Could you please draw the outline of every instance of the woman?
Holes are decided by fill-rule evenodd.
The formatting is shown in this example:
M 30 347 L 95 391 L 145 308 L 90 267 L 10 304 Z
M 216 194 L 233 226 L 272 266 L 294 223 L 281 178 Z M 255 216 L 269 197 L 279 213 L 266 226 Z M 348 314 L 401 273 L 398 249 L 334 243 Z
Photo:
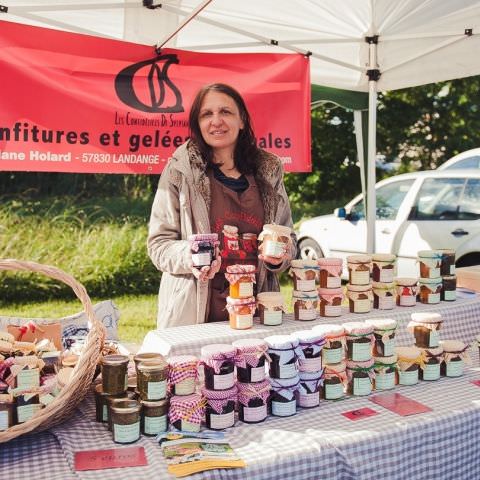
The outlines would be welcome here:
M 158 328 L 192 324 L 228 319 L 224 303 L 229 290 L 224 275 L 226 265 L 233 263 L 252 263 L 257 265 L 257 292 L 279 290 L 276 274 L 286 269 L 296 250 L 295 237 L 280 258 L 266 257 L 246 246 L 242 248 L 235 242 L 226 241 L 232 236 L 243 239 L 251 238 L 260 233 L 264 224 L 271 223 L 292 227 L 291 211 L 283 182 L 283 171 L 280 158 L 257 147 L 248 111 L 243 99 L 236 90 L 226 84 L 210 84 L 201 89 L 194 99 L 189 117 L 190 139 L 176 150 L 162 174 L 152 208 L 148 239 L 148 253 L 155 266 L 162 272 L 157 323 Z M 193 268 L 188 237 L 193 233 L 219 233 L 221 241 L 221 254 L 209 267 Z

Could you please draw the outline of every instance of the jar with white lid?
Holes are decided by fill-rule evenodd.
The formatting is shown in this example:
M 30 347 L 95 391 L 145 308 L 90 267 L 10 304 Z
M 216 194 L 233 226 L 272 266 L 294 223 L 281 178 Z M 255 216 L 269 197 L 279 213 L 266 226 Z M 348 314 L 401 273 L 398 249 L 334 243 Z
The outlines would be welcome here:
M 345 330 L 347 350 L 347 359 L 356 362 L 361 362 L 370 360 L 372 357 L 372 350 L 374 343 L 373 326 L 362 322 L 347 322 L 342 325 Z
M 424 365 L 424 356 L 422 351 L 416 347 L 397 347 L 396 349 L 399 381 L 399 385 L 404 385 L 408 386 L 417 384 L 419 379 L 419 371 Z
M 408 307 L 416 305 L 416 299 L 418 291 L 418 287 L 417 286 L 418 282 L 417 278 L 407 278 L 404 277 L 395 279 L 396 289 L 396 302 L 397 306 L 404 306 Z
M 281 292 L 262 292 L 257 295 L 257 306 L 261 324 L 271 326 L 281 325 L 283 320 L 284 304 L 284 299 Z
M 325 288 L 332 289 L 341 287 L 341 278 L 343 267 L 343 260 L 340 258 L 321 258 L 317 260 L 319 268 L 319 288 Z
M 397 323 L 396 320 L 379 318 L 380 319 L 370 319 L 365 321 L 366 324 L 370 325 L 375 329 L 373 330 L 375 341 L 373 347 L 373 355 L 379 357 L 387 357 L 393 355 L 395 350 L 395 335 L 397 327 Z
M 444 360 L 443 347 L 439 346 L 434 348 L 425 348 L 420 350 L 423 352 L 424 358 L 424 364 L 419 373 L 421 380 L 431 381 L 438 380 L 441 374 L 441 366 Z
M 330 324 L 321 324 L 313 327 L 312 330 L 317 333 L 324 336 L 325 340 L 325 344 L 322 349 L 322 356 L 323 366 L 341 363 L 345 359 L 346 343 L 345 330 L 342 325 Z
M 319 298 L 316 290 L 311 292 L 293 291 L 293 300 L 292 300 L 294 312 L 294 319 L 298 321 L 308 321 L 315 320 L 318 315 L 318 308 Z
M 236 352 L 235 347 L 229 344 L 212 344 L 201 347 L 201 358 L 204 366 L 205 380 L 205 388 L 212 390 L 224 390 L 231 389 L 235 383 L 234 372 L 234 364 Z
M 262 254 L 266 256 L 277 258 L 281 258 L 291 242 L 291 228 L 285 226 L 273 224 L 267 224 L 263 226 L 263 230 L 258 237 L 261 242 L 262 240 Z
M 394 354 L 389 356 L 382 356 L 374 357 L 374 370 L 375 374 L 374 389 L 377 390 L 388 390 L 393 389 L 398 382 L 397 365 L 397 356 L 398 355 Z
M 359 285 L 347 284 L 347 296 L 349 300 L 349 307 L 350 313 L 370 313 L 373 303 L 373 295 L 372 288 L 371 284 L 363 285 Z
M 415 337 L 415 345 L 420 348 L 433 348 L 439 346 L 439 333 L 443 322 L 442 317 L 439 313 L 433 312 L 416 312 L 411 314 L 411 321 L 408 323 L 407 328 Z
M 297 376 L 298 371 L 297 364 L 297 359 L 303 357 L 303 352 L 299 346 L 299 340 L 291 335 L 273 335 L 264 339 L 268 346 L 268 354 L 270 358 L 270 370 L 269 368 L 270 377 L 282 379 L 289 378 Z
M 373 308 L 381 310 L 389 310 L 393 309 L 395 305 L 396 295 L 396 287 L 394 283 L 390 283 L 372 282 L 373 302 Z
M 391 283 L 393 282 L 396 259 L 396 255 L 392 254 L 374 254 L 372 257 L 372 279 L 374 282 L 387 283 Z
M 441 299 L 441 293 L 443 284 L 441 276 L 437 278 L 420 278 L 418 284 L 419 285 L 418 298 L 421 303 L 428 304 L 436 304 L 440 303 Z
M 349 283 L 352 285 L 368 285 L 370 282 L 370 276 L 372 265 L 372 257 L 369 255 L 353 255 L 347 257 L 347 262 L 349 274 Z
M 303 358 L 299 358 L 299 372 L 316 372 L 322 370 L 322 359 L 321 354 L 325 341 L 325 336 L 313 330 L 306 330 L 302 331 L 297 331 L 290 334 L 299 340 L 299 347 L 303 352 Z
M 325 317 L 337 317 L 342 315 L 343 288 L 319 288 L 318 290 L 320 306 L 320 316 Z
M 445 340 L 440 342 L 440 346 L 443 347 L 444 362 L 441 367 L 441 374 L 447 377 L 458 377 L 463 375 L 464 367 L 471 364 L 471 360 L 468 352 L 469 346 L 463 342 L 458 340 Z
M 298 392 L 298 405 L 303 408 L 309 408 L 318 407 L 320 400 L 320 390 L 323 384 L 323 371 L 310 372 L 300 371 L 299 376 L 300 382 Z
M 198 375 L 198 366 L 199 362 L 198 358 L 192 355 L 180 355 L 176 356 L 168 357 L 169 370 L 168 371 L 168 385 L 170 393 L 178 396 L 194 394 Z
M 316 260 L 307 260 L 297 259 L 291 261 L 290 275 L 293 277 L 294 290 L 299 291 L 312 291 L 316 289 L 316 280 L 319 268 Z
M 420 277 L 426 279 L 432 279 L 440 277 L 441 275 L 442 252 L 438 250 L 422 250 L 418 252 L 418 259 L 420 266 Z

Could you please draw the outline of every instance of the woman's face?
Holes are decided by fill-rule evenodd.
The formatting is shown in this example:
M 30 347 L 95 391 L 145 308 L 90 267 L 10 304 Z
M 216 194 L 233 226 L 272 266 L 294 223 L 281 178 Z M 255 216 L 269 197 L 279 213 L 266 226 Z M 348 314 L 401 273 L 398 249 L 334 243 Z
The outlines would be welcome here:
M 220 92 L 210 91 L 205 96 L 201 106 L 198 120 L 201 133 L 204 140 L 214 150 L 222 150 L 229 149 L 234 150 L 240 129 L 244 127 L 239 110 L 234 100 L 229 96 Z

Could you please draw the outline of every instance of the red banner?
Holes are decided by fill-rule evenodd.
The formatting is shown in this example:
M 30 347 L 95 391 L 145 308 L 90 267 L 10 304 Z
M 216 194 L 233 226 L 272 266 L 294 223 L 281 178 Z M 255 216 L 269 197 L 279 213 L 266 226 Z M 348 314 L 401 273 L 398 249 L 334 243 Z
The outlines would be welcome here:
M 308 59 L 298 54 L 215 54 L 166 49 L 156 54 L 152 47 L 0 21 L 0 69 L 2 76 L 0 99 L 0 170 L 97 173 L 160 173 L 171 153 L 188 138 L 188 110 L 196 92 L 206 83 L 221 82 L 234 86 L 244 97 L 251 114 L 259 146 L 278 154 L 282 159 L 287 171 L 310 171 L 310 88 Z

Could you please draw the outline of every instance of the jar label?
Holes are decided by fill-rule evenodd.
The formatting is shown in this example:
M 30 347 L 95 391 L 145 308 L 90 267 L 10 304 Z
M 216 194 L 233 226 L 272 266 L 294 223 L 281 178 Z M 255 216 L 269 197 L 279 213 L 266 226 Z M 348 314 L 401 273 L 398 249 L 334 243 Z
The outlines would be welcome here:
M 463 364 L 463 360 L 459 360 L 461 361 L 451 361 L 446 363 L 446 376 L 449 377 L 457 377 L 463 375 L 463 370 L 464 366 Z
M 352 344 L 352 361 L 365 361 L 369 360 L 372 356 L 371 344 L 370 342 L 362 343 L 358 343 L 354 341 Z
M 249 297 L 253 296 L 253 282 L 239 282 L 239 296 L 242 297 Z
M 273 401 L 271 402 L 272 406 L 272 415 L 277 416 L 290 416 L 296 414 L 296 398 L 288 402 L 281 402 Z
M 235 322 L 235 328 L 240 329 L 244 329 L 251 328 L 253 324 L 253 315 L 251 314 L 234 314 Z
M 450 266 L 450 275 L 454 275 L 456 270 L 455 269 L 455 264 L 454 264 Z
M 342 312 L 341 307 L 342 309 L 341 305 L 335 306 L 337 305 L 325 305 L 325 310 L 324 308 L 325 316 L 330 317 L 332 317 L 341 316 Z
M 0 414 L 0 431 L 4 431 L 8 429 L 9 427 L 9 416 L 8 411 L 1 411 Z
M 344 395 L 344 387 L 342 383 L 337 383 L 339 384 L 325 384 L 324 389 L 325 387 L 325 399 L 330 400 L 332 400 L 340 398 Z
M 259 382 L 264 380 L 266 375 L 265 370 L 265 366 L 261 366 L 259 367 L 255 367 L 251 368 L 251 373 L 250 378 L 251 376 L 251 382 Z
M 311 358 L 299 359 L 299 370 L 303 372 L 316 372 L 321 370 L 322 368 L 322 360 L 321 356 L 317 356 L 319 357 Z
M 387 296 L 383 297 L 378 297 L 378 309 L 383 310 L 389 310 L 394 308 L 394 297 L 392 296 Z
M 446 290 L 445 289 L 444 294 L 445 301 L 452 301 L 456 300 L 456 290 Z
M 330 349 L 328 348 L 323 348 L 322 353 L 323 359 L 323 363 L 326 364 L 336 364 L 342 361 L 343 360 L 344 352 L 343 348 Z
M 33 417 L 33 416 L 37 411 L 41 409 L 41 405 L 37 404 L 29 404 L 31 405 L 18 406 L 17 409 L 17 417 L 18 423 L 22 423 L 28 420 Z
M 393 281 L 394 274 L 394 270 L 393 268 L 385 269 L 387 268 L 384 268 L 380 269 L 380 274 L 379 281 L 383 283 L 392 283 Z
M 440 273 L 440 268 L 434 268 L 430 267 L 429 272 L 429 276 L 426 278 L 437 278 L 441 276 Z
M 400 306 L 414 306 L 416 303 L 416 296 L 412 295 L 401 295 L 400 298 Z
M 299 396 L 299 406 L 302 407 L 308 408 L 310 407 L 314 407 L 319 405 L 319 395 L 318 391 L 313 393 L 301 393 Z
M 282 324 L 283 317 L 282 316 L 283 312 L 281 311 L 264 311 L 264 317 L 263 315 L 264 325 L 269 325 L 271 326 L 278 325 Z
M 279 365 L 279 378 L 290 378 L 294 377 L 297 373 L 297 371 L 295 363 L 288 363 L 290 364 Z
M 355 300 L 354 303 L 354 313 L 365 313 L 370 311 L 371 307 L 371 301 L 368 299 L 361 299 L 359 300 Z
M 350 283 L 356 285 L 368 285 L 370 282 L 370 271 L 368 270 L 351 270 L 351 279 Z
M 285 244 L 282 242 L 276 242 L 271 240 L 264 242 L 263 253 L 263 254 L 267 256 L 278 257 L 282 257 L 284 253 L 285 249 Z
M 165 432 L 167 429 L 167 414 L 159 417 L 155 417 L 145 416 L 144 419 L 144 430 L 145 434 L 153 435 L 161 432 Z
M 300 320 L 312 320 L 316 319 L 317 315 L 317 313 L 316 309 L 299 309 L 298 318 Z
M 103 422 L 107 422 L 108 420 L 108 413 L 107 405 L 103 405 L 102 412 L 102 420 Z
M 367 378 L 353 378 L 354 382 L 353 387 L 353 395 L 361 396 L 368 395 L 371 393 L 372 389 L 372 383 L 369 377 L 365 377 Z
M 433 294 L 428 294 L 428 299 L 427 303 L 430 304 L 435 304 L 440 302 L 440 293 L 431 293 Z
M 55 399 L 55 397 L 51 394 L 45 394 L 43 395 L 39 395 L 39 401 L 42 405 L 46 406 L 53 402 Z
M 418 370 L 410 371 L 400 371 L 399 369 L 399 384 L 402 385 L 414 385 L 418 383 Z
M 148 400 L 160 400 L 166 398 L 167 388 L 167 382 L 168 381 L 164 380 L 159 382 L 148 382 L 147 393 Z
M 192 254 L 192 262 L 194 266 L 206 266 L 211 264 L 211 261 L 212 257 L 210 253 L 206 252 L 207 253 L 198 253 Z
M 394 354 L 395 352 L 395 343 L 394 339 L 388 339 L 382 344 L 384 345 L 383 352 L 383 356 L 390 356 Z
M 439 331 L 437 330 L 432 330 L 430 331 L 429 340 L 429 347 L 438 347 L 439 345 Z
M 17 388 L 38 387 L 40 384 L 40 380 L 39 369 L 22 369 L 16 377 L 17 384 Z
M 297 279 L 296 282 L 296 290 L 301 291 L 312 291 L 316 290 L 315 279 L 305 280 L 301 280 Z
M 137 422 L 129 425 L 125 425 L 113 424 L 113 438 L 115 442 L 120 443 L 129 443 L 134 442 L 138 440 L 140 436 L 140 423 L 138 420 Z
M 181 429 L 182 431 L 193 432 L 199 432 L 201 427 L 200 424 L 189 422 L 185 420 L 182 420 L 181 423 Z
M 195 379 L 193 378 L 188 378 L 186 379 L 181 381 L 175 384 L 175 394 L 178 395 L 189 395 L 195 392 Z
M 438 364 L 425 364 L 425 368 L 423 370 L 423 380 L 438 380 L 440 377 L 440 363 L 436 363 Z
M 234 383 L 234 372 L 229 373 L 221 375 L 213 375 L 213 382 L 214 390 L 225 390 L 233 387 Z
M 341 278 L 339 277 L 329 277 L 331 276 L 327 277 L 327 283 L 326 288 L 340 288 L 341 286 Z
M 264 420 L 267 416 L 267 408 L 266 404 L 258 407 L 244 407 L 243 410 L 243 416 L 245 421 L 251 422 L 255 422 Z
M 379 390 L 386 390 L 391 389 L 395 387 L 395 372 L 389 372 L 391 373 L 376 374 L 375 382 L 376 384 L 376 389 Z
M 210 427 L 214 429 L 223 429 L 231 427 L 234 425 L 234 409 L 230 412 L 225 414 L 210 414 Z

